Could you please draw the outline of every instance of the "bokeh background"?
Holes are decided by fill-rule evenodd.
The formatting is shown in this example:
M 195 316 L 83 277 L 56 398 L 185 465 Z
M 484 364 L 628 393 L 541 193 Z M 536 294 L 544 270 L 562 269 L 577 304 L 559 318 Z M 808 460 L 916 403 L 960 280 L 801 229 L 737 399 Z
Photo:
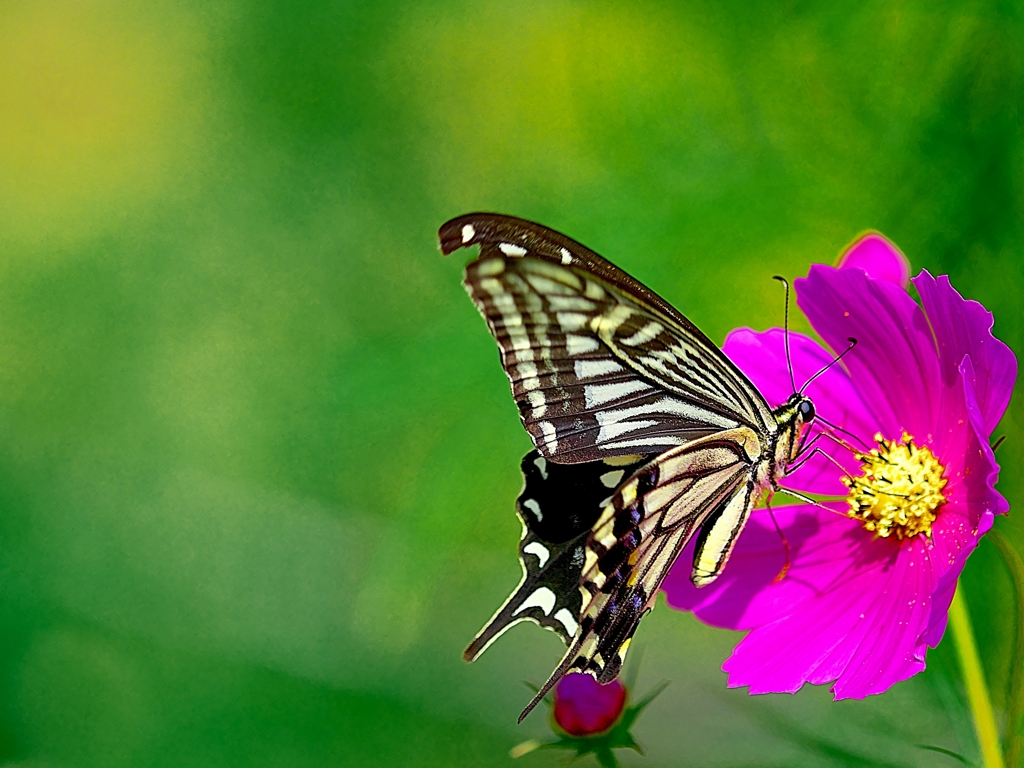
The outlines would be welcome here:
M 449 216 L 493 209 L 538 220 L 581 240 L 654 287 L 720 342 L 731 327 L 779 325 L 783 304 L 771 274 L 804 275 L 811 262 L 829 262 L 863 229 L 880 228 L 921 268 L 950 275 L 956 288 L 995 311 L 997 335 L 1023 352 L 1024 238 L 1024 10 L 1020 2 L 569 2 L 245 2 L 4 0 L 0 19 L 0 760 L 19 766 L 510 766 L 509 747 L 548 731 L 543 714 L 516 727 L 515 716 L 560 655 L 558 638 L 531 625 L 517 626 L 471 667 L 459 653 L 516 581 L 518 460 L 528 448 L 490 337 L 459 284 L 464 256 L 440 257 L 434 232 Z M 826 689 L 759 698 L 726 689 L 720 666 L 739 637 L 660 606 L 641 626 L 640 694 L 664 678 L 673 683 L 636 726 L 649 766 L 957 765 L 920 744 L 977 754 L 949 642 L 929 655 L 929 671 L 869 701 L 833 704 Z M 988 678 L 1002 712 L 1014 620 L 1009 577 L 992 544 L 983 543 L 963 576 Z M 1024 430 L 1019 395 L 1002 425 L 1003 492 L 1020 504 Z M 1024 526 L 1014 516 L 996 525 L 1024 550 Z M 555 753 L 533 753 L 515 765 L 555 765 Z

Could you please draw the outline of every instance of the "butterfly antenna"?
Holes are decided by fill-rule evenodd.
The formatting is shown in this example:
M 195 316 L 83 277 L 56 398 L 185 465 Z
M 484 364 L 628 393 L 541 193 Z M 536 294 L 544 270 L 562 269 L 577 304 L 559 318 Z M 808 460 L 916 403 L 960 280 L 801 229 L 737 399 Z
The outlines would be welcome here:
M 844 351 L 839 354 L 831 361 L 810 377 L 798 391 L 801 395 L 807 387 L 817 378 L 826 372 L 856 347 L 858 340 L 852 336 L 848 338 L 849 345 Z
M 992 451 L 995 452 L 1002 445 L 1006 438 L 1006 434 L 1000 436 L 992 446 Z
M 794 371 L 791 358 L 789 328 L 788 324 L 790 289 L 789 281 L 782 276 L 776 275 L 772 278 L 779 281 L 785 286 L 784 330 L 784 339 L 786 359 L 793 392 L 796 392 Z

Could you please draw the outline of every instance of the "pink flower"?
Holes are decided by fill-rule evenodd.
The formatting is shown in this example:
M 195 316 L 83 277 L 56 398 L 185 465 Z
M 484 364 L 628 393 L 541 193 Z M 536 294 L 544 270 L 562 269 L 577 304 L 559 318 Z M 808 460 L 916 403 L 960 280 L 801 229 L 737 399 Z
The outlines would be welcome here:
M 958 576 L 980 537 L 1009 506 L 994 488 L 999 470 L 988 440 L 1007 406 L 1016 376 L 1016 360 L 1008 347 L 991 335 L 992 317 L 979 303 L 963 299 L 946 279 L 923 272 L 912 281 L 922 300 L 920 307 L 904 289 L 909 269 L 902 254 L 877 233 L 862 238 L 841 257 L 839 269 L 815 264 L 806 278 L 795 281 L 799 303 L 815 330 L 835 350 L 846 349 L 848 336 L 859 339 L 856 349 L 807 388 L 819 415 L 855 435 L 862 446 L 860 458 L 824 436 L 817 444 L 848 472 L 817 455 L 783 481 L 785 488 L 845 500 L 824 502 L 831 511 L 807 504 L 775 508 L 775 515 L 791 546 L 791 567 L 783 579 L 775 580 L 785 561 L 783 546 L 766 510 L 754 511 L 721 578 L 699 591 L 689 581 L 693 549 L 684 552 L 664 585 L 669 604 L 716 626 L 749 631 L 724 664 L 730 687 L 749 686 L 750 693 L 795 692 L 805 683 L 831 683 L 836 700 L 880 693 L 924 669 L 926 651 L 941 640 Z M 781 330 L 738 329 L 729 335 L 723 350 L 752 379 L 773 406 L 784 402 L 791 393 Z M 834 357 L 809 337 L 791 333 L 793 367 L 799 384 Z
M 606 731 L 614 725 L 622 713 L 626 703 L 626 689 L 617 679 L 603 686 L 588 674 L 570 673 L 560 680 L 555 690 L 553 716 L 559 727 L 569 735 L 577 737 L 593 736 Z

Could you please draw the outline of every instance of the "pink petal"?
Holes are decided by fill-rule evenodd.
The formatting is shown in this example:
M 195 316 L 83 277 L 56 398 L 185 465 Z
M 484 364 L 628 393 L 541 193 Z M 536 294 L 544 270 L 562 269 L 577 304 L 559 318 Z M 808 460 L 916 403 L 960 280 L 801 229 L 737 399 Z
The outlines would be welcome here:
M 938 411 L 937 420 L 929 434 L 914 437 L 918 445 L 926 444 L 945 466 L 949 477 L 954 473 L 962 471 L 962 465 L 970 442 L 974 436 L 964 398 L 964 385 L 959 373 L 953 386 L 940 385 L 938 389 L 940 406 Z
M 723 347 L 725 354 L 748 376 L 773 408 L 787 401 L 793 391 L 785 355 L 784 330 L 776 328 L 763 332 L 742 328 L 730 332 Z M 817 413 L 832 423 L 852 432 L 869 443 L 880 427 L 865 405 L 845 370 L 837 364 L 812 382 L 805 392 L 814 402 Z M 835 464 L 820 456 L 814 456 L 783 482 L 785 486 L 807 493 L 826 495 L 845 495 L 847 491 L 840 481 L 841 473 Z M 792 331 L 790 337 L 794 375 L 798 387 L 833 360 L 835 356 L 809 337 Z M 816 444 L 850 472 L 856 471 L 858 465 L 851 452 L 832 440 L 824 437 Z M 849 439 L 840 433 L 841 439 Z
M 975 394 L 973 383 L 976 379 L 971 357 L 965 356 L 959 367 L 962 378 L 965 405 L 974 439 L 969 443 L 966 453 L 964 484 L 967 490 L 965 502 L 973 509 L 978 508 L 997 514 L 1007 513 L 1010 507 L 1006 501 L 995 489 L 999 474 L 999 467 L 992 449 L 987 439 L 985 420 Z
M 994 519 L 991 511 L 983 511 L 977 524 L 969 525 L 962 515 L 954 513 L 952 509 L 948 513 L 941 515 L 933 526 L 933 540 L 937 546 L 930 554 L 934 567 L 940 572 L 931 597 L 929 619 L 919 638 L 919 644 L 935 648 L 941 640 L 946 626 L 948 611 L 961 573 L 969 556 L 975 549 L 980 539 L 992 526 Z
M 910 263 L 903 253 L 893 243 L 878 232 L 870 232 L 860 237 L 844 251 L 837 261 L 837 268 L 859 268 L 872 278 L 891 282 L 905 289 L 910 281 Z
M 858 269 L 837 269 L 815 264 L 807 277 L 795 281 L 799 304 L 815 329 L 834 350 L 846 349 L 848 337 L 855 337 L 859 344 L 843 361 L 859 391 L 863 402 L 874 414 L 885 437 L 897 440 L 904 429 L 923 442 L 935 423 L 940 400 L 938 362 L 930 328 L 921 308 L 897 284 L 869 278 Z
M 972 386 L 976 377 L 970 357 L 965 357 L 959 368 L 961 376 L 966 410 L 970 427 L 970 437 L 957 461 L 948 464 L 946 474 L 950 481 L 943 491 L 950 501 L 948 514 L 942 514 L 936 522 L 934 540 L 942 550 L 939 554 L 949 566 L 939 579 L 933 599 L 930 620 L 921 641 L 935 648 L 944 633 L 947 612 L 956 588 L 956 582 L 967 558 L 976 546 L 979 538 L 990 529 L 994 521 L 994 514 L 1003 514 L 1009 510 L 1008 502 L 994 488 L 998 480 L 999 468 L 987 439 L 987 427 Z
M 987 437 L 995 429 L 1009 401 L 1017 374 L 1017 361 L 1009 347 L 992 335 L 993 317 L 980 303 L 964 299 L 951 285 L 947 276 L 933 277 L 926 270 L 912 280 L 919 293 L 937 342 L 942 379 L 945 385 L 960 388 L 959 365 L 965 355 L 970 355 L 976 374 L 973 384 Z
M 929 604 L 935 581 L 935 573 L 928 568 L 924 553 L 931 544 L 919 535 L 914 540 L 899 543 L 899 554 L 891 568 L 884 568 L 882 573 L 873 574 L 878 588 L 873 603 L 876 610 L 869 628 L 858 637 L 844 638 L 844 645 L 852 649 L 849 660 L 830 677 L 837 681 L 832 690 L 836 699 L 858 698 L 883 692 L 895 683 L 906 679 L 924 669 L 924 649 L 919 647 L 919 637 L 929 615 Z M 842 651 L 838 647 L 833 653 L 839 657 Z M 824 679 L 813 682 L 829 682 Z
M 772 623 L 754 629 L 742 640 L 722 668 L 730 674 L 729 687 L 750 686 L 750 693 L 791 692 L 798 690 L 805 682 L 820 683 L 829 682 L 841 674 L 865 635 L 870 634 L 878 614 L 885 609 L 885 583 L 873 576 L 897 560 L 898 547 L 886 540 L 874 540 L 858 525 L 843 537 L 850 550 L 837 564 L 842 566 L 830 582 L 819 587 L 813 596 L 796 610 Z
M 859 527 L 844 534 L 855 554 L 842 558 L 840 574 L 794 610 L 771 623 L 755 628 L 742 640 L 722 668 L 730 674 L 730 687 L 749 686 L 751 693 L 794 692 L 806 682 L 818 685 L 835 681 L 833 691 L 836 699 L 859 698 L 880 692 L 924 669 L 925 646 L 922 637 L 932 612 L 932 596 L 937 582 L 950 566 L 933 549 L 932 542 L 920 536 L 909 542 L 875 538 Z M 800 564 L 794 561 L 794 572 L 800 573 Z
M 680 555 L 663 586 L 669 604 L 676 608 L 693 611 L 700 620 L 715 626 L 744 630 L 763 625 L 793 612 L 804 602 L 811 599 L 841 575 L 856 552 L 854 541 L 845 537 L 846 531 L 861 529 L 857 522 L 845 516 L 846 502 L 830 502 L 833 513 L 810 505 L 785 506 L 774 509 L 774 514 L 790 545 L 791 567 L 784 579 L 775 581 L 785 564 L 785 549 L 766 509 L 755 510 L 739 538 L 728 564 L 718 579 L 706 587 L 695 588 L 690 581 L 693 557 L 693 543 Z

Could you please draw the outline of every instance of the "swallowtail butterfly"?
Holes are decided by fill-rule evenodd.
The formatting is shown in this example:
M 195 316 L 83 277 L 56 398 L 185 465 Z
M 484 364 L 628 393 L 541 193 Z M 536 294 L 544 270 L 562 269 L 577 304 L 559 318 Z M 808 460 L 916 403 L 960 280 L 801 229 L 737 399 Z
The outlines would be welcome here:
M 588 673 L 604 684 L 616 678 L 640 620 L 652 607 L 659 587 L 684 546 L 697 535 L 691 580 L 699 587 L 712 582 L 722 571 L 738 536 L 758 499 L 796 466 L 815 413 L 812 401 L 798 392 L 774 411 L 744 374 L 700 330 L 654 292 L 579 243 L 538 224 L 505 215 L 475 213 L 450 220 L 438 231 L 443 254 L 478 244 L 481 253 L 466 267 L 464 285 L 498 344 L 501 359 L 524 425 L 536 447 L 523 460 L 524 487 L 516 506 L 524 528 L 518 552 L 524 574 L 519 586 L 467 648 L 463 658 L 472 662 L 509 626 L 527 619 L 556 632 L 569 647 L 563 659 L 519 720 L 571 669 Z

